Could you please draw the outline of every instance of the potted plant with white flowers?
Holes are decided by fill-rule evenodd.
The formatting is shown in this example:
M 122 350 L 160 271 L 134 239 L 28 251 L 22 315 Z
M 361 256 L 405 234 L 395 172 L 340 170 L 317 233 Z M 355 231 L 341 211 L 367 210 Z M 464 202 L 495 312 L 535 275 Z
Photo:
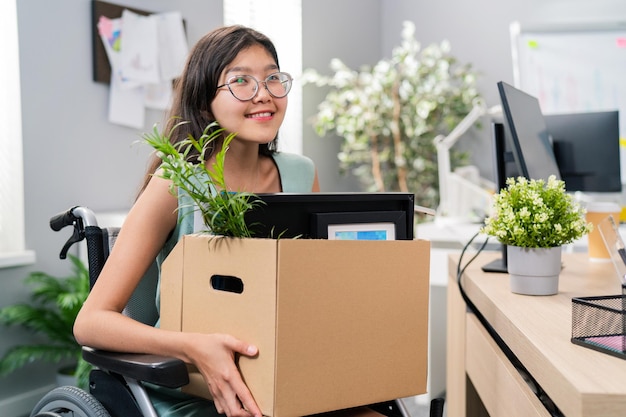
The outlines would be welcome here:
M 332 133 L 343 138 L 338 156 L 341 170 L 354 174 L 368 191 L 392 191 L 413 192 L 416 197 L 416 204 L 427 207 L 437 207 L 439 200 L 439 189 L 436 148 L 433 141 L 438 135 L 447 135 L 461 122 L 474 107 L 483 101 L 477 87 L 477 74 L 470 64 L 461 63 L 452 55 L 450 42 L 446 41 L 422 47 L 415 37 L 415 25 L 407 20 L 403 25 L 401 45 L 394 48 L 390 58 L 381 60 L 373 66 L 362 66 L 358 71 L 350 68 L 337 57 L 330 62 L 333 76 L 326 76 L 313 69 L 306 69 L 303 74 L 303 83 L 328 88 L 328 92 L 312 121 L 316 133 L 321 136 Z M 466 165 L 469 155 L 452 150 L 452 167 Z
M 550 176 L 547 181 L 540 179 L 508 178 L 506 182 L 507 187 L 494 196 L 491 214 L 485 221 L 485 226 L 480 230 L 485 234 L 496 237 L 502 244 L 507 245 L 507 265 L 511 280 L 511 290 L 516 293 L 532 295 L 550 295 L 558 292 L 558 278 L 561 268 L 561 247 L 578 239 L 590 232 L 592 225 L 585 221 L 585 210 L 566 192 L 565 183 L 554 176 Z

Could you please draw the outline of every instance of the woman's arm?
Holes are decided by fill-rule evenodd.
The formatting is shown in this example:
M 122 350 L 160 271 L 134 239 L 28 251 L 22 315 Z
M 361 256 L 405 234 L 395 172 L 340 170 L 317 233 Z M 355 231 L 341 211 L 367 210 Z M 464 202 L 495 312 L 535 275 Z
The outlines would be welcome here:
M 139 282 L 163 246 L 169 234 L 175 227 L 177 219 L 177 199 L 169 193 L 170 181 L 154 176 L 129 213 L 102 271 L 81 310 L 74 325 L 74 333 L 78 343 L 96 348 L 114 351 L 146 353 L 171 356 L 196 365 L 208 384 L 218 410 L 230 416 L 262 415 L 233 362 L 235 353 L 251 356 L 257 355 L 257 348 L 228 335 L 188 333 L 168 331 L 143 324 L 127 317 L 121 313 Z M 250 413 L 242 408 L 242 403 Z

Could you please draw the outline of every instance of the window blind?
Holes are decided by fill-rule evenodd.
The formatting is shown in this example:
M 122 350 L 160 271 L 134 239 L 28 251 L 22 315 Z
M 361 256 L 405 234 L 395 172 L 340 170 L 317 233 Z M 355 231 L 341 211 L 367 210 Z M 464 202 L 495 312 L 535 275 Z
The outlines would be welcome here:
M 22 130 L 18 41 L 16 0 L 5 0 L 0 2 L 0 54 L 3 58 L 3 63 L 0 67 L 0 124 L 3 128 L 3 132 L 0 136 L 0 257 L 19 253 L 24 251 L 25 246 L 24 237 L 23 163 L 22 156 Z
M 255 0 L 224 0 L 224 21 L 225 25 L 240 24 L 251 27 L 263 33 L 271 39 L 277 50 L 281 70 L 290 73 L 294 79 L 294 83 L 288 97 L 289 103 L 287 113 L 279 134 L 279 150 L 298 154 L 302 153 L 302 135 L 303 130 L 302 109 L 302 86 L 299 81 L 302 70 L 302 9 L 300 0 L 266 0 L 262 2 Z

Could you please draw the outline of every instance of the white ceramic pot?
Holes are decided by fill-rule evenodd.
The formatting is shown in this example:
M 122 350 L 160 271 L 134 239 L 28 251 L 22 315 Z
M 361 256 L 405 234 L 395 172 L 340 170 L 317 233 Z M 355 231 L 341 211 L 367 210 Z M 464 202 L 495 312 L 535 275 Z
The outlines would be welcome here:
M 507 265 L 510 278 L 510 283 L 511 291 L 515 293 L 527 295 L 552 295 L 558 293 L 558 281 L 561 268 L 561 247 L 545 248 L 525 248 L 513 246 L 507 246 Z

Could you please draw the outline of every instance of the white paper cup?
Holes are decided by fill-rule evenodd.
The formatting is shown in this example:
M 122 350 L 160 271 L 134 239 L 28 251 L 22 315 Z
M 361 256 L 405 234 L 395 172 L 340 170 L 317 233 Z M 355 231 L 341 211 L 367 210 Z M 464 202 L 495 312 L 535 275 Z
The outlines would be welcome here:
M 610 261 L 610 255 L 606 247 L 597 225 L 608 216 L 612 216 L 615 222 L 618 224 L 620 219 L 621 208 L 619 204 L 612 202 L 589 202 L 586 207 L 587 212 L 586 217 L 587 222 L 592 223 L 594 227 L 593 231 L 588 235 L 588 253 L 590 261 L 602 262 L 606 262 Z

